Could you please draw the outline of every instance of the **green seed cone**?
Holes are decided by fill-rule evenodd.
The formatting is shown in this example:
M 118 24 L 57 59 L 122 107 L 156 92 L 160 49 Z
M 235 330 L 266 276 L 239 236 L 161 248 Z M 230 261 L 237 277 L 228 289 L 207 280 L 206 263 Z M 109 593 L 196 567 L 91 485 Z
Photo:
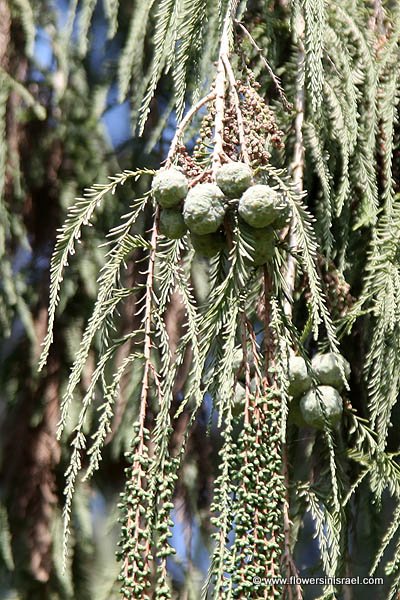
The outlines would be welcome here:
M 173 166 L 172 168 L 159 170 L 154 177 L 153 180 L 151 189 L 155 199 L 161 207 L 168 208 L 178 205 L 186 196 L 188 192 L 188 182 L 184 174 Z
M 309 425 L 318 429 L 323 429 L 325 425 L 324 414 L 325 413 L 327 423 L 334 427 L 340 422 L 343 410 L 343 401 L 338 391 L 334 387 L 322 385 L 308 391 L 300 400 L 300 409 L 305 422 Z M 324 407 L 324 412 L 322 407 Z
M 224 164 L 218 171 L 216 175 L 216 182 L 226 196 L 230 198 L 236 198 L 241 196 L 252 184 L 252 171 L 250 167 L 244 163 L 240 162 L 229 162 L 231 163 Z
M 183 210 L 183 216 L 186 224 L 191 232 L 199 235 L 203 235 L 216 232 L 222 224 L 225 214 L 225 198 L 219 187 L 214 184 L 205 183 L 197 185 L 190 190 L 185 200 Z
M 257 184 L 247 189 L 239 200 L 238 212 L 241 218 L 249 225 L 255 228 L 262 228 L 272 224 L 279 219 L 282 219 L 284 213 L 287 209 L 287 204 L 280 193 L 274 189 L 264 184 Z
M 187 231 L 186 225 L 184 221 L 182 213 L 177 209 L 169 208 L 171 209 L 163 209 L 160 214 L 160 223 L 159 221 L 160 232 L 167 237 L 171 239 L 178 239 L 183 237 Z
M 306 363 L 302 357 L 298 356 L 294 356 L 289 358 L 289 385 L 288 394 L 294 397 L 298 397 L 304 394 L 310 389 L 312 382 L 307 370 Z
M 223 234 L 219 232 L 214 233 L 203 235 L 198 235 L 192 232 L 190 237 L 191 239 L 192 245 L 195 250 L 199 255 L 210 258 L 214 256 L 226 247 L 226 242 Z
M 350 375 L 350 366 L 347 360 L 339 355 L 332 353 L 327 353 L 325 354 L 319 354 L 314 357 L 312 361 L 312 366 L 319 382 L 323 385 L 333 386 L 340 391 L 344 386 L 343 378 L 340 367 L 340 363 L 342 364 L 342 368 L 347 380 Z

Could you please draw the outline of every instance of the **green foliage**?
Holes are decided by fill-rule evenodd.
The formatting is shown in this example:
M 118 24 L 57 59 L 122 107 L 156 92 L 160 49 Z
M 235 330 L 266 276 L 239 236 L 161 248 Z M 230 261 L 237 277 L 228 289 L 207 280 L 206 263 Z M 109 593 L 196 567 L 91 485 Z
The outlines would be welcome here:
M 35 21 L 34 14 L 32 8 L 31 2 L 28 0 L 11 0 L 11 9 L 15 11 L 18 18 L 21 23 L 24 30 L 25 40 L 25 50 L 26 54 L 30 57 L 32 56 L 35 37 Z
M 324 84 L 323 59 L 324 51 L 324 38 L 326 27 L 326 10 L 324 0 L 303 0 L 301 4 L 304 16 L 304 27 L 305 29 L 304 42 L 306 57 L 306 74 L 313 114 L 318 115 L 322 102 L 322 95 Z
M 43 367 L 47 358 L 49 349 L 53 339 L 53 330 L 55 314 L 59 298 L 59 292 L 65 266 L 67 265 L 69 256 L 75 253 L 75 245 L 81 235 L 81 229 L 83 225 L 89 225 L 93 213 L 107 193 L 113 193 L 117 185 L 123 184 L 128 178 L 141 176 L 143 172 L 126 171 L 111 178 L 111 182 L 107 184 L 97 184 L 87 190 L 85 196 L 70 208 L 69 214 L 58 236 L 50 269 L 50 293 L 48 333 L 44 341 L 44 346 L 39 364 L 39 370 Z M 114 286 L 120 263 L 123 258 L 124 252 L 120 260 L 119 254 L 108 267 L 109 272 L 105 275 L 104 296 L 104 301 L 107 300 L 108 291 Z M 131 222 L 135 220 L 138 212 L 143 208 L 144 201 L 142 201 L 135 212 L 131 215 L 131 219 L 123 230 L 121 241 L 129 234 Z

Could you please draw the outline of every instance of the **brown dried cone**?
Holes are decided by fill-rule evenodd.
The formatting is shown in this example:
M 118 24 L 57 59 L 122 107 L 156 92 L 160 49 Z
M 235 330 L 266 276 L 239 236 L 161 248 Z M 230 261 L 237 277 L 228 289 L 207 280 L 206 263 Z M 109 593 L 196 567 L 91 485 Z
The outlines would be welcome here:
M 318 264 L 324 285 L 327 298 L 327 303 L 329 311 L 335 318 L 344 316 L 353 305 L 355 300 L 350 291 L 350 286 L 346 281 L 333 262 L 328 263 L 325 257 L 318 255 Z M 310 294 L 308 287 L 308 277 L 304 275 L 300 284 L 302 288 L 306 290 L 305 295 L 307 301 Z

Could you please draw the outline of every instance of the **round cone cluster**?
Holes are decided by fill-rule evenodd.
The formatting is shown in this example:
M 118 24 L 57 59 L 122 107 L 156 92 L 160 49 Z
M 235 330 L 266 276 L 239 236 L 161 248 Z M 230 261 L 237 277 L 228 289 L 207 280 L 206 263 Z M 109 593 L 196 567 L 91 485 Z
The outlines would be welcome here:
M 313 359 L 311 365 L 319 385 L 312 387 L 312 380 L 308 372 L 304 358 L 295 356 L 289 359 L 289 394 L 292 398 L 289 413 L 290 420 L 299 426 L 309 425 L 317 429 L 322 429 L 327 425 L 335 428 L 340 423 L 343 410 L 343 401 L 340 393 L 350 375 L 350 365 L 342 356 L 333 353 L 317 354 Z
M 233 208 L 238 212 L 240 229 L 247 243 L 249 255 L 254 266 L 263 265 L 273 257 L 275 244 L 275 231 L 282 229 L 290 220 L 290 208 L 285 198 L 275 188 L 262 184 L 254 184 L 252 170 L 247 164 L 232 161 L 222 166 L 216 174 L 216 183 L 200 183 L 190 188 L 188 180 L 180 170 L 174 167 L 158 171 L 153 179 L 152 192 L 154 198 L 160 207 L 160 232 L 170 239 L 179 239 L 189 231 L 192 244 L 196 252 L 203 256 L 212 257 L 226 247 L 226 242 L 223 225 L 226 213 Z

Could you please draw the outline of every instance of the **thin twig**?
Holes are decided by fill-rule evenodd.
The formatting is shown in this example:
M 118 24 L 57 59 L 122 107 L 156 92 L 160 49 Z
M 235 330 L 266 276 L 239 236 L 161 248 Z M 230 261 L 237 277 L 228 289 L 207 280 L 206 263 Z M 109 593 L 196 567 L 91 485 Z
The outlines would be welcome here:
M 251 350 L 253 354 L 255 370 L 254 378 L 255 384 L 255 395 L 258 399 L 261 394 L 261 388 L 260 371 L 259 362 L 257 359 L 257 355 L 258 351 L 256 337 L 253 325 L 246 315 L 246 324 L 248 335 L 250 342 L 251 346 Z
M 303 128 L 305 105 L 304 81 L 303 77 L 304 53 L 303 38 L 304 22 L 300 20 L 296 25 L 296 39 L 298 47 L 297 58 L 296 92 L 295 105 L 296 114 L 295 123 L 295 139 L 293 161 L 291 169 L 292 177 L 296 191 L 301 194 L 303 190 L 304 162 Z M 284 557 L 287 577 L 298 574 L 291 550 L 290 539 L 290 519 L 289 474 L 288 451 L 287 443 L 283 443 L 282 452 L 282 466 L 285 485 L 285 501 L 283 506 L 285 547 Z M 293 252 L 297 247 L 298 241 L 293 221 L 290 230 L 289 248 L 293 251 L 288 254 L 286 275 L 285 276 L 288 293 L 288 297 L 284 304 L 284 310 L 287 317 L 291 320 L 293 311 L 293 297 L 296 273 L 296 262 Z M 295 584 L 296 599 L 301 600 L 303 596 L 302 586 Z M 293 598 L 292 585 L 286 587 L 289 598 Z
M 264 394 L 267 394 L 272 382 L 271 378 L 270 369 L 274 351 L 270 328 L 271 314 L 271 291 L 272 285 L 271 276 L 266 265 L 263 266 L 263 291 L 264 313 L 263 317 L 264 333 L 265 368 L 263 380 L 263 388 Z
M 145 362 L 142 383 L 142 387 L 140 401 L 140 409 L 139 420 L 141 429 L 144 429 L 144 422 L 147 403 L 147 399 L 149 384 L 149 378 L 151 359 L 151 350 L 152 346 L 151 331 L 153 295 L 154 275 L 155 257 L 158 232 L 157 222 L 158 220 L 158 209 L 155 217 L 150 244 L 151 246 L 149 260 L 149 265 L 147 274 L 146 287 L 145 307 L 144 328 L 145 343 L 144 344 L 144 358 Z
M 372 19 L 372 24 L 371 29 L 376 30 L 381 36 L 386 34 L 384 22 L 384 10 L 382 4 L 382 0 L 373 0 L 373 7 L 374 13 Z
M 145 472 L 141 463 L 141 459 L 144 453 L 145 443 L 145 430 L 150 373 L 152 369 L 151 360 L 152 341 L 151 336 L 151 329 L 153 306 L 153 292 L 156 248 L 158 233 L 158 228 L 159 210 L 157 209 L 154 220 L 150 244 L 149 264 L 147 273 L 145 303 L 144 324 L 144 367 L 142 379 L 141 393 L 140 397 L 138 443 L 132 467 L 132 472 L 135 479 L 133 484 L 137 490 L 142 487 L 142 482 Z M 135 551 L 134 556 L 138 556 L 138 550 L 140 526 L 140 503 L 136 508 L 134 518 L 128 515 L 128 529 L 132 529 L 135 533 Z M 127 579 L 130 566 L 129 561 L 129 555 L 124 560 L 124 574 Z M 149 554 L 150 546 L 147 540 L 144 556 L 146 561 Z
M 204 97 L 199 100 L 186 114 L 182 120 L 177 128 L 173 139 L 171 143 L 165 164 L 166 169 L 170 167 L 180 141 L 186 128 L 197 112 L 206 104 L 210 102 L 214 99 L 216 95 L 214 91 L 212 91 Z
M 235 106 L 236 115 L 238 128 L 239 140 L 244 161 L 246 163 L 250 165 L 250 159 L 247 147 L 246 137 L 245 133 L 243 117 L 240 107 L 239 97 L 237 91 L 236 85 L 236 81 L 232 67 L 228 57 L 224 55 L 223 59 L 224 65 L 227 73 L 232 94 Z
M 296 88 L 295 108 L 296 112 L 295 123 L 295 139 L 293 160 L 291 168 L 293 182 L 296 191 L 300 196 L 303 192 L 304 160 L 303 125 L 304 121 L 305 104 L 304 81 L 303 83 L 304 48 L 302 41 L 302 23 L 297 26 L 301 29 L 298 33 L 298 42 L 297 65 Z M 296 261 L 293 253 L 296 249 L 298 244 L 295 228 L 292 223 L 290 232 L 289 245 L 291 251 L 288 255 L 286 276 L 285 276 L 289 298 L 285 303 L 284 309 L 287 317 L 291 318 L 293 310 L 293 294 L 295 282 L 296 270 Z
M 284 107 L 287 112 L 291 112 L 293 106 L 287 99 L 286 95 L 281 84 L 280 78 L 276 75 L 266 59 L 263 54 L 263 50 L 259 46 L 245 26 L 239 21 L 235 19 L 235 24 L 240 27 L 243 32 L 247 37 L 254 48 L 260 55 L 261 60 L 271 77 L 273 81 L 281 99 L 282 103 Z
M 244 424 L 246 428 L 250 421 L 249 417 L 249 413 L 251 377 L 249 361 L 247 341 L 246 330 L 246 320 L 247 318 L 244 310 L 241 317 L 241 342 L 243 354 L 243 362 L 245 370 L 245 395 L 244 418 Z M 247 454 L 246 459 L 247 461 Z
M 223 58 L 229 56 L 228 20 L 226 19 L 221 40 L 221 44 L 216 76 L 215 83 L 215 91 L 216 95 L 215 100 L 214 142 L 214 147 L 212 161 L 212 172 L 214 177 L 221 165 L 221 160 L 224 154 L 223 146 L 224 142 L 224 125 L 225 103 L 225 96 L 226 76 L 224 62 Z
M 283 445 L 282 453 L 283 475 L 284 479 L 286 494 L 285 500 L 283 506 L 284 530 L 284 536 L 285 540 L 284 545 L 284 562 L 286 566 L 286 576 L 289 577 L 293 576 L 298 577 L 298 571 L 293 559 L 290 541 L 290 531 L 291 523 L 289 513 L 289 497 L 288 493 L 289 485 L 289 472 L 288 451 L 287 444 Z M 302 600 L 303 596 L 303 592 L 300 584 L 296 583 L 295 585 L 296 595 L 296 600 Z M 293 595 L 292 586 L 288 584 L 287 589 L 289 600 L 293 600 Z
M 215 82 L 215 109 L 214 132 L 214 147 L 212 161 L 212 173 L 214 178 L 221 165 L 222 159 L 227 158 L 223 148 L 224 142 L 224 126 L 225 104 L 226 76 L 225 59 L 229 60 L 230 48 L 230 36 L 231 30 L 239 0 L 233 0 L 229 3 L 227 12 L 225 17 L 221 39 Z

